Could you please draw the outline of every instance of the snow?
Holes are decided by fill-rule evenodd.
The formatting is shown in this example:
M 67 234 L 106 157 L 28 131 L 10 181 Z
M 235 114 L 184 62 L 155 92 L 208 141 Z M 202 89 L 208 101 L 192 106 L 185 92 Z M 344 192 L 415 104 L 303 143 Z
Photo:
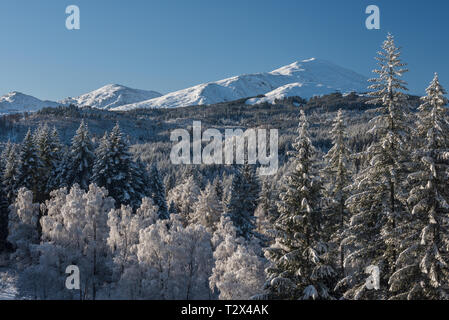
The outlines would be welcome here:
M 25 112 L 34 112 L 46 107 L 53 107 L 72 104 L 80 107 L 87 106 L 100 109 L 119 111 L 123 111 L 141 108 L 170 108 L 213 104 L 247 98 L 252 98 L 246 103 L 255 104 L 266 102 L 274 102 L 274 100 L 292 96 L 299 96 L 303 98 L 308 98 L 318 95 L 322 95 L 339 91 L 343 93 L 354 92 L 362 93 L 366 91 L 367 78 L 352 71 L 324 60 L 313 58 L 305 60 L 298 61 L 270 72 L 241 75 L 213 82 L 205 83 L 163 95 L 157 92 L 130 88 L 122 85 L 110 84 L 101 88 L 74 98 L 70 97 L 57 102 L 40 100 L 34 97 L 18 92 L 12 92 L 0 98 L 0 115 L 5 114 Z M 264 98 L 253 98 L 263 94 Z
M 354 72 L 324 60 L 313 58 L 305 60 L 298 61 L 268 73 L 261 73 L 241 75 L 218 81 L 202 84 L 189 88 L 170 93 L 163 96 L 145 101 L 113 108 L 114 111 L 123 111 L 141 108 L 167 108 L 184 107 L 194 105 L 205 105 L 264 95 L 266 95 L 267 101 L 272 101 L 276 98 L 295 95 L 305 98 L 309 98 L 315 95 L 321 95 L 338 91 L 345 92 L 366 92 L 367 78 Z M 260 100 L 255 99 L 248 103 L 260 103 Z
M 128 87 L 116 84 L 109 84 L 99 89 L 82 95 L 76 98 L 67 98 L 61 101 L 61 104 L 66 105 L 73 104 L 77 106 L 89 106 L 100 109 L 111 109 L 123 105 L 130 104 L 162 96 L 159 92 L 136 89 L 133 89 Z
M 0 115 L 17 113 L 26 112 L 35 112 L 45 107 L 57 107 L 58 103 L 51 101 L 43 101 L 39 99 L 29 95 L 14 91 L 0 97 Z

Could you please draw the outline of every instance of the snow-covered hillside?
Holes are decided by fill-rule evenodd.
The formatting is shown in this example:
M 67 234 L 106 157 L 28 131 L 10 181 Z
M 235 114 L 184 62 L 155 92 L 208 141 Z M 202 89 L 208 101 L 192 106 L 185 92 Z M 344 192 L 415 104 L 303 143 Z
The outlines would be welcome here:
M 66 105 L 73 104 L 77 106 L 89 106 L 100 109 L 110 109 L 124 105 L 135 103 L 162 96 L 159 92 L 135 89 L 124 86 L 115 84 L 110 84 L 91 92 L 82 95 L 76 98 L 67 98 L 61 101 L 61 104 Z
M 138 108 L 169 108 L 218 103 L 262 95 L 266 95 L 269 102 L 274 96 L 279 97 L 295 95 L 305 98 L 339 91 L 344 93 L 353 91 L 358 92 L 366 92 L 367 78 L 350 70 L 346 69 L 327 61 L 313 58 L 288 65 L 268 73 L 248 74 L 208 83 L 198 85 L 193 87 L 170 93 L 160 97 L 137 103 L 122 106 L 112 109 L 117 111 L 130 110 Z M 252 100 L 253 103 L 259 103 L 261 100 Z
M 26 112 L 34 112 L 39 110 L 45 107 L 55 107 L 59 105 L 58 103 L 51 101 L 43 101 L 35 97 L 18 92 L 15 91 L 0 97 L 0 115 L 5 114 L 17 113 Z

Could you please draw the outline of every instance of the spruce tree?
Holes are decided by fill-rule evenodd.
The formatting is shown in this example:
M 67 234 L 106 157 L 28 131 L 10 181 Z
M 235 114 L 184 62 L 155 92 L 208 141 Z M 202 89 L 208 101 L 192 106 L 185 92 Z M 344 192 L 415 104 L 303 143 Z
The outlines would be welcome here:
M 169 219 L 168 207 L 167 204 L 165 186 L 156 165 L 152 165 L 149 175 L 149 182 L 151 197 L 155 205 L 159 207 L 158 212 L 159 218 L 164 219 Z
M 398 255 L 398 239 L 400 234 L 397 228 L 406 212 L 403 204 L 404 182 L 408 158 L 407 141 L 408 130 L 407 119 L 407 108 L 404 92 L 406 83 L 399 78 L 407 71 L 400 59 L 400 50 L 396 47 L 393 36 L 389 34 L 377 58 L 380 69 L 373 71 L 380 77 L 369 80 L 374 83 L 369 88 L 375 90 L 369 94 L 375 98 L 370 102 L 379 106 L 373 111 L 377 114 L 371 121 L 374 141 L 363 154 L 368 160 L 368 166 L 360 171 L 351 187 L 353 194 L 347 201 L 347 205 L 353 215 L 343 244 L 353 250 L 346 258 L 344 263 L 357 269 L 339 283 L 350 289 L 345 292 L 345 298 L 364 299 L 386 299 L 390 294 L 388 290 L 388 280 L 395 270 L 395 261 Z M 366 285 L 366 280 L 368 276 L 365 272 L 368 266 L 375 266 L 379 268 L 380 274 L 380 290 L 369 290 Z
M 280 215 L 274 226 L 275 238 L 275 243 L 266 250 L 266 256 L 270 261 L 270 266 L 267 270 L 268 279 L 265 286 L 267 299 L 289 299 L 293 300 L 302 299 L 332 299 L 328 281 L 334 274 L 334 270 L 330 264 L 327 244 L 322 241 L 322 228 L 324 221 L 319 207 L 321 186 L 313 163 L 316 152 L 307 131 L 308 123 L 304 112 L 302 109 L 297 137 L 293 145 L 293 170 L 286 178 L 286 183 L 280 196 L 279 209 Z
M 91 179 L 95 156 L 94 148 L 91 140 L 87 125 L 83 120 L 80 125 L 74 137 L 73 137 L 70 149 L 70 158 L 66 165 L 67 165 L 66 172 L 66 183 L 69 187 L 76 183 L 84 190 L 88 190 Z
M 230 196 L 226 210 L 226 214 L 229 215 L 237 230 L 237 235 L 249 240 L 254 233 L 256 219 L 254 215 L 260 191 L 260 184 L 256 172 L 256 168 L 252 165 L 246 164 L 239 167 L 232 180 L 232 184 Z
M 350 182 L 350 173 L 348 161 L 351 153 L 346 144 L 347 137 L 346 133 L 346 129 L 341 108 L 337 114 L 331 133 L 333 146 L 325 156 L 325 167 L 323 170 L 324 191 L 326 206 L 327 228 L 329 236 L 329 240 L 337 247 L 340 273 L 343 278 L 345 276 L 344 263 L 345 248 L 342 242 L 347 224 L 348 220 L 348 212 L 345 203 L 348 197 L 348 193 L 347 188 Z
M 20 167 L 18 171 L 19 173 L 17 181 L 19 182 L 19 186 L 27 189 L 33 192 L 34 200 L 38 199 L 41 183 L 40 179 L 41 179 L 42 168 L 43 166 L 39 155 L 39 151 L 36 146 L 30 129 L 29 129 L 23 141 L 21 146 L 20 157 Z
M 402 233 L 401 251 L 396 261 L 396 271 L 390 278 L 390 289 L 394 294 L 393 299 L 429 299 L 434 300 L 449 299 L 449 227 L 448 223 L 449 211 L 449 191 L 446 184 L 449 179 L 449 126 L 446 106 L 448 101 L 445 97 L 446 92 L 439 82 L 438 76 L 437 73 L 427 90 L 427 96 L 422 98 L 422 103 L 419 108 L 416 131 L 419 144 L 413 155 L 413 171 L 408 177 L 409 190 L 408 203 L 412 208 L 412 216 L 406 224 Z
M 96 153 L 96 159 L 93 170 L 93 175 L 92 179 L 99 187 L 105 187 L 108 191 L 110 196 L 116 200 L 116 206 L 119 207 L 123 204 L 131 204 L 135 198 L 136 192 L 132 184 L 132 169 L 134 164 L 128 151 L 128 147 L 117 123 L 110 135 L 106 134 L 102 139 Z
M 14 202 L 17 192 L 19 184 L 20 168 L 20 156 L 17 145 L 11 145 L 4 154 L 5 164 L 4 170 L 2 174 L 2 183 L 5 194 L 9 204 L 11 204 Z

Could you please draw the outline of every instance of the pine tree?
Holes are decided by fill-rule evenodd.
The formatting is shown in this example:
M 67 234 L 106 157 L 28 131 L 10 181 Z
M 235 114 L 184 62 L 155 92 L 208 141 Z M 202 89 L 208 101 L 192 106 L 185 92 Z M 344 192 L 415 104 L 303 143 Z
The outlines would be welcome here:
M 153 200 L 154 204 L 158 206 L 159 210 L 159 217 L 162 219 L 169 219 L 169 215 L 168 210 L 166 196 L 165 186 L 156 165 L 152 165 L 149 175 L 150 195 Z
M 24 187 L 32 192 L 35 200 L 38 199 L 41 183 L 40 179 L 43 165 L 40 158 L 39 153 L 36 147 L 35 142 L 31 133 L 31 130 L 28 131 L 21 146 L 20 159 L 20 167 L 18 171 L 19 175 L 17 180 L 19 183 L 20 187 Z
M 370 79 L 373 84 L 369 88 L 375 90 L 369 94 L 375 98 L 370 102 L 378 104 L 378 108 L 374 110 L 377 114 L 371 121 L 373 127 L 371 131 L 375 140 L 363 155 L 368 159 L 369 165 L 361 170 L 356 177 L 351 189 L 354 194 L 347 200 L 347 206 L 353 214 L 344 244 L 353 250 L 345 259 L 345 264 L 357 268 L 354 272 L 339 283 L 351 288 L 345 292 L 345 298 L 364 299 L 383 299 L 388 297 L 388 280 L 394 272 L 394 266 L 398 253 L 399 224 L 406 212 L 403 204 L 404 180 L 408 162 L 407 137 L 408 127 L 406 122 L 407 118 L 407 107 L 403 91 L 407 90 L 404 81 L 399 78 L 406 72 L 405 64 L 400 61 L 400 52 L 395 44 L 393 36 L 389 34 L 377 59 L 381 68 L 373 71 L 380 76 L 376 79 Z M 380 290 L 368 290 L 366 286 L 366 268 L 371 265 L 380 268 Z
M 96 152 L 96 159 L 93 170 L 92 180 L 100 187 L 105 187 L 108 191 L 110 196 L 116 200 L 116 205 L 119 206 L 122 204 L 132 204 L 136 196 L 136 192 L 133 187 L 132 175 L 134 163 L 133 163 L 126 144 L 118 124 L 113 129 L 110 135 L 105 134 Z
M 255 166 L 246 164 L 239 167 L 233 178 L 230 196 L 226 210 L 226 214 L 230 216 L 237 230 L 238 236 L 244 237 L 246 239 L 250 239 L 254 232 L 256 221 L 254 214 L 259 196 L 260 190 L 260 186 Z
M 345 130 L 346 130 L 342 112 L 340 108 L 337 114 L 333 127 L 331 131 L 333 145 L 325 157 L 325 167 L 323 170 L 323 181 L 327 181 L 324 185 L 324 193 L 326 201 L 326 217 L 328 234 L 330 235 L 329 240 L 337 246 L 340 272 L 342 277 L 345 277 L 344 264 L 344 259 L 345 249 L 342 243 L 343 235 L 347 225 L 348 217 L 347 209 L 345 203 L 348 197 L 348 193 L 347 188 L 350 181 L 350 174 L 348 160 L 351 153 L 346 144 L 347 136 Z
M 76 183 L 83 189 L 87 190 L 90 184 L 95 157 L 94 149 L 87 126 L 83 119 L 71 143 L 69 161 L 67 162 L 66 175 L 66 183 L 69 187 Z
M 332 299 L 328 281 L 334 274 L 334 270 L 330 265 L 327 244 L 323 242 L 321 232 L 324 221 L 319 208 L 321 186 L 316 174 L 313 162 L 316 152 L 307 131 L 309 124 L 302 109 L 297 137 L 293 145 L 293 171 L 286 178 L 286 184 L 280 196 L 279 209 L 280 215 L 275 224 L 275 243 L 266 250 L 266 256 L 270 261 L 270 266 L 267 270 L 268 279 L 265 286 L 267 299 Z
M 11 204 L 14 202 L 18 187 L 19 186 L 20 166 L 18 147 L 17 145 L 11 145 L 7 152 L 4 153 L 5 161 L 5 165 L 4 170 L 2 176 L 2 184 L 4 189 L 5 195 L 7 199 L 9 204 Z
M 255 215 L 257 224 L 257 232 L 262 235 L 266 238 L 270 238 L 272 236 L 269 234 L 272 227 L 279 215 L 276 205 L 276 198 L 271 186 L 266 179 L 262 184 L 262 188 L 258 202 L 258 205 L 255 211 Z
M 401 246 L 401 251 L 396 262 L 396 271 L 390 278 L 390 290 L 395 293 L 394 299 L 429 299 L 434 300 L 449 299 L 449 226 L 447 222 L 449 215 L 449 191 L 447 187 L 447 182 L 449 178 L 449 125 L 446 106 L 448 101 L 445 97 L 446 92 L 439 82 L 438 76 L 437 73 L 427 90 L 427 96 L 422 98 L 422 105 L 418 108 L 417 135 L 419 144 L 414 153 L 414 172 L 407 177 L 410 188 L 408 202 L 412 208 L 412 216 L 404 228 Z

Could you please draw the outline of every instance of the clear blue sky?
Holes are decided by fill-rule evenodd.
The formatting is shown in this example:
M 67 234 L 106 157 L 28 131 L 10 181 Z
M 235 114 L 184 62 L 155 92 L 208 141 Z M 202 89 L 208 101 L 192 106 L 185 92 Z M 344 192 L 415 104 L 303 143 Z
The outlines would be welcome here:
M 444 86 L 449 87 L 449 18 L 449 0 L 408 1 L 320 0 L 130 0 L 0 0 L 0 95 L 15 90 L 30 94 L 42 99 L 59 99 L 84 93 L 109 83 L 118 83 L 137 88 L 155 90 L 164 93 L 202 83 L 240 74 L 268 71 L 301 59 L 313 57 L 326 59 L 368 76 L 375 65 L 374 57 L 387 32 L 392 32 L 403 49 L 403 59 L 409 63 L 410 72 L 406 77 L 412 93 L 422 93 L 436 70 Z M 68 31 L 65 27 L 65 7 L 72 4 L 78 5 L 81 12 L 81 31 Z M 370 4 L 377 4 L 381 11 L 381 31 L 365 29 L 365 8 Z

